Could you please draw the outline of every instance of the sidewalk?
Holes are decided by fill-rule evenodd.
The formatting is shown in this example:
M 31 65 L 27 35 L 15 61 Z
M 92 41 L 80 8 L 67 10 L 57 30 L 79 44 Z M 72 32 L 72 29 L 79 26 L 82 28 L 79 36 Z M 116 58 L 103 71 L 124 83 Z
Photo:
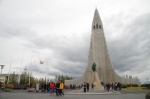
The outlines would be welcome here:
M 95 91 L 83 92 L 83 89 L 79 89 L 81 90 L 74 90 L 66 92 L 65 95 L 98 95 L 111 94 L 122 94 L 120 92 L 116 91 L 112 91 L 106 92 L 108 91 L 95 89 L 93 90 Z
M 103 95 L 116 94 L 121 94 L 121 92 L 115 91 L 110 91 L 108 92 L 104 90 L 93 89 L 95 90 L 93 91 L 90 90 L 89 92 L 83 92 L 83 89 L 77 89 L 75 90 L 64 90 L 64 94 L 67 95 Z M 45 93 L 43 91 L 42 93 L 40 89 L 39 92 L 33 91 L 34 92 L 29 92 L 26 90 L 11 90 L 10 93 L 33 93 L 44 94 L 49 94 L 49 92 L 45 92 Z M 2 92 L 4 92 L 3 90 Z

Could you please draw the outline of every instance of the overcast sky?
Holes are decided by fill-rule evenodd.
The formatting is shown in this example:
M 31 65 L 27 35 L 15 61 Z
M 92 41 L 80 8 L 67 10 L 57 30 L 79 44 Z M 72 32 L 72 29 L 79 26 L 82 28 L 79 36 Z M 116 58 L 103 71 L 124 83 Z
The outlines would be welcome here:
M 18 73 L 22 72 L 25 68 L 35 76 L 45 76 L 53 79 L 55 75 L 66 75 L 74 77 L 78 77 L 82 75 L 85 71 L 87 64 L 89 51 L 91 31 L 91 27 L 95 8 L 97 8 L 99 12 L 101 19 L 103 23 L 105 36 L 108 48 L 110 58 L 112 62 L 114 70 L 121 76 L 128 75 L 136 76 L 142 81 L 140 82 L 146 83 L 148 77 L 150 83 L 150 75 L 149 77 L 150 69 L 150 6 L 150 0 L 0 0 L 0 65 L 4 64 L 5 66 L 2 73 L 11 73 L 14 71 Z M 39 64 L 40 60 L 44 61 L 43 65 Z

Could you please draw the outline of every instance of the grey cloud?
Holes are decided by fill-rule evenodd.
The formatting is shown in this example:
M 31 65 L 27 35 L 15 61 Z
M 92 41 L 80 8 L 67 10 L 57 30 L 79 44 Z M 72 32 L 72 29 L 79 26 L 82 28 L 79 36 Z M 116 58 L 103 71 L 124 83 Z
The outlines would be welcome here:
M 49 62 L 43 64 L 39 66 L 38 62 L 32 62 L 35 64 L 29 64 L 25 66 L 28 70 L 36 73 L 45 74 L 51 76 L 62 75 L 66 75 L 74 77 L 78 77 L 82 75 L 85 69 L 85 63 L 77 62 L 73 62 L 68 60 L 68 61 L 61 60 L 57 60 L 57 62 L 58 63 L 54 64 L 51 62 L 47 63 Z M 52 70 L 53 69 L 55 70 Z
M 113 64 L 115 69 L 121 72 L 129 71 L 133 71 L 140 67 L 142 68 L 141 64 L 147 64 L 148 66 L 148 62 L 144 61 L 145 60 L 149 60 L 149 58 L 150 52 L 148 51 L 150 48 L 150 39 L 149 41 L 150 34 L 149 30 L 150 31 L 149 27 L 150 25 L 150 21 L 149 16 L 150 18 L 150 13 L 148 13 L 143 15 L 139 17 L 138 17 L 134 20 L 128 25 L 127 26 L 122 28 L 124 32 L 125 36 L 120 39 L 115 40 L 117 41 L 109 42 L 108 45 L 110 54 L 112 61 Z
M 49 55 L 51 56 L 50 57 L 56 58 L 58 59 L 58 63 L 56 64 L 48 64 L 51 65 L 53 69 L 54 68 L 59 71 L 59 73 L 56 71 L 49 71 L 51 67 L 44 69 L 40 70 L 42 69 L 37 65 L 39 64 L 33 64 L 31 65 L 30 63 L 25 66 L 27 68 L 33 71 L 38 73 L 39 71 L 43 74 L 51 75 L 55 76 L 57 74 L 66 74 L 76 77 L 83 74 L 85 66 L 87 61 L 87 57 L 89 46 L 89 32 L 87 33 L 82 33 L 84 34 L 80 37 L 76 36 L 70 36 L 69 38 L 64 36 L 50 35 L 52 34 L 48 35 L 41 36 L 35 35 L 35 33 L 25 28 L 16 28 L 12 26 L 8 27 L 2 27 L 0 30 L 4 32 L 2 34 L 1 32 L 1 37 L 6 38 L 12 38 L 16 37 L 17 38 L 21 38 L 29 42 L 24 44 L 23 45 L 27 48 L 41 49 L 41 50 L 46 48 L 53 51 L 54 52 L 54 56 Z M 75 68 L 72 70 L 70 70 L 70 68 Z M 70 66 L 69 63 L 72 62 L 72 63 Z M 63 61 L 67 61 L 68 62 L 63 62 Z M 59 65 L 61 64 L 62 66 Z M 36 53 L 38 53 L 37 51 Z M 35 63 L 37 63 L 36 61 Z M 45 67 L 47 67 L 46 65 Z M 64 65 L 64 69 L 63 67 Z
M 2 23 L 0 23 L 0 32 L 1 30 L 0 37 L 3 38 L 1 37 L 6 38 L 10 38 L 15 37 L 20 38 L 20 37 L 24 39 L 29 39 L 35 36 L 36 34 L 36 33 L 27 28 L 19 26 L 7 25 L 9 24 L 6 25 Z
M 66 40 L 67 39 L 63 36 L 59 36 L 55 35 L 51 36 L 50 35 L 48 36 L 44 36 L 38 37 L 37 35 L 37 37 L 30 40 L 30 42 L 38 48 L 43 49 L 43 48 L 47 48 L 52 50 L 56 53 L 56 57 L 58 53 L 59 55 L 58 54 L 59 58 L 61 56 L 67 60 L 78 62 L 78 61 L 83 62 L 87 61 L 87 55 L 89 50 L 90 36 L 89 32 L 87 33 L 83 33 L 82 37 L 72 36 L 71 36 Z
M 72 37 L 74 39 L 66 42 L 61 43 L 61 41 L 58 45 L 54 45 L 58 47 L 51 47 L 48 45 L 46 45 L 53 49 L 55 53 L 55 54 L 54 58 L 55 56 L 58 60 L 62 60 L 57 63 L 59 64 L 53 64 L 55 65 L 54 67 L 59 70 L 61 74 L 65 74 L 70 75 L 74 77 L 76 77 L 83 74 L 84 73 L 87 62 L 89 46 L 90 40 L 89 42 L 89 37 L 85 37 L 89 34 L 85 34 L 87 35 L 82 38 L 78 38 Z M 71 42 L 71 45 L 67 43 L 67 42 Z M 47 41 L 47 44 L 51 44 L 50 42 L 48 43 Z M 53 43 L 55 44 L 54 41 Z M 73 64 L 70 64 L 71 63 Z
M 119 37 L 121 38 L 110 41 L 112 42 L 108 41 L 108 48 L 113 65 L 115 70 L 121 72 L 132 71 L 136 72 L 140 70 L 139 68 L 142 68 L 141 64 L 145 65 L 143 66 L 148 66 L 148 62 L 144 61 L 149 59 L 150 52 L 148 51 L 150 48 L 150 44 L 149 46 L 150 41 L 149 39 L 150 35 L 149 30 L 150 22 L 149 18 L 150 14 L 149 13 L 142 16 L 138 17 L 134 20 L 124 27 L 119 28 L 119 32 L 122 32 L 122 37 Z M 60 73 L 53 71 L 54 72 L 49 72 L 46 70 L 41 71 L 49 75 L 64 74 L 65 74 L 73 76 L 78 76 L 83 74 L 86 67 L 88 55 L 90 39 L 90 33 L 85 34 L 87 35 L 81 35 L 83 36 L 79 38 L 76 36 L 70 36 L 70 38 L 66 38 L 65 36 L 57 35 L 48 35 L 39 37 L 37 36 L 29 40 L 31 44 L 35 45 L 38 48 L 42 49 L 47 48 L 53 50 L 55 54 L 54 53 L 54 58 L 58 59 L 57 64 L 51 64 L 53 68 L 57 69 Z M 34 71 L 37 71 L 41 68 L 36 68 L 39 69 Z M 106 38 L 107 40 L 107 35 Z M 72 63 L 71 65 L 69 64 Z
M 77 62 L 69 61 L 68 62 L 60 61 L 59 64 L 59 66 L 54 67 L 61 71 L 62 74 L 69 75 L 73 77 L 77 77 L 82 75 L 84 73 L 85 67 L 86 64 L 81 62 Z
M 50 66 L 48 69 L 47 65 L 43 64 L 41 66 L 41 63 L 40 65 L 38 61 L 34 61 L 32 64 L 30 63 L 25 66 L 26 69 L 31 72 L 31 71 L 37 74 L 45 74 L 51 76 L 55 76 L 55 75 L 59 73 L 56 71 L 52 71 Z M 44 67 L 44 68 L 43 69 L 43 67 Z

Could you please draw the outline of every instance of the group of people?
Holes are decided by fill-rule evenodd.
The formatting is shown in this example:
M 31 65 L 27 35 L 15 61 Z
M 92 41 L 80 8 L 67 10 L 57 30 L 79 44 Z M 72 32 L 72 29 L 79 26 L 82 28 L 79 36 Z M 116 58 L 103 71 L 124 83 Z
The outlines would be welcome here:
M 89 92 L 90 84 L 85 82 L 84 83 L 84 84 L 80 86 L 83 86 L 83 91 L 85 92 Z M 94 86 L 92 82 L 91 87 L 91 91 L 94 91 Z
M 74 84 L 70 84 L 70 87 L 66 86 L 68 90 L 68 88 L 69 88 L 73 90 L 78 89 L 84 88 L 83 89 L 84 92 L 89 92 L 91 86 L 91 92 L 92 91 L 94 91 L 94 84 L 92 83 L 91 85 L 88 83 L 84 82 L 83 84 L 77 86 Z
M 101 84 L 104 86 L 104 90 L 108 91 L 113 90 L 117 91 L 115 90 L 121 90 L 121 83 L 120 82 L 112 83 L 106 83 L 106 84 L 102 82 Z
M 106 83 L 102 82 L 101 85 L 104 86 L 104 90 L 108 91 L 113 90 L 118 91 L 116 90 L 121 90 L 121 83 L 120 82 L 112 83 Z M 83 92 L 89 92 L 89 88 L 91 87 L 91 91 L 94 91 L 94 84 L 92 83 L 91 85 L 88 83 L 85 82 L 80 86 L 83 87 Z
M 116 90 L 121 90 L 121 83 L 120 82 L 112 83 L 103 83 L 102 81 L 101 85 L 104 86 L 104 90 L 108 91 L 113 90 L 118 91 Z M 83 87 L 83 92 L 89 92 L 89 90 L 90 84 L 85 82 L 83 82 L 85 83 L 80 86 Z M 94 84 L 92 82 L 91 87 L 91 91 L 94 91 Z
M 47 89 L 47 92 L 50 92 L 50 96 L 54 95 L 55 92 L 56 94 L 56 96 L 60 96 L 64 95 L 63 91 L 64 87 L 64 83 L 61 81 L 57 81 L 57 83 L 56 84 L 52 82 L 51 82 L 46 85 L 47 84 L 42 84 L 41 87 L 42 92 L 46 92 Z

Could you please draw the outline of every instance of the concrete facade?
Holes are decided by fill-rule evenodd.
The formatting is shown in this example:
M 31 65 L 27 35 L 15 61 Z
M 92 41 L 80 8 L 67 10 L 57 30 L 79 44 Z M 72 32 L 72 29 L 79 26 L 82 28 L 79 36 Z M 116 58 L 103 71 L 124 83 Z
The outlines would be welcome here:
M 91 37 L 90 48 L 89 52 L 87 68 L 86 68 L 85 72 L 82 77 L 76 79 L 70 80 L 66 80 L 65 83 L 66 85 L 73 84 L 80 85 L 84 82 L 92 83 L 94 78 L 94 72 L 92 70 L 92 66 L 95 61 L 96 65 L 96 72 L 98 75 L 100 81 L 103 82 L 108 82 L 112 83 L 119 82 L 126 84 L 130 84 L 130 83 L 134 84 L 138 84 L 139 82 L 140 81 L 136 78 L 126 78 L 122 77 L 117 74 L 116 74 L 114 70 L 110 59 L 109 56 L 108 52 L 105 38 L 104 33 L 103 25 L 97 9 L 96 8 L 94 15 L 92 26 L 92 32 Z
M 3 84 L 4 83 L 8 81 L 8 78 L 9 74 L 0 74 L 0 80 Z

